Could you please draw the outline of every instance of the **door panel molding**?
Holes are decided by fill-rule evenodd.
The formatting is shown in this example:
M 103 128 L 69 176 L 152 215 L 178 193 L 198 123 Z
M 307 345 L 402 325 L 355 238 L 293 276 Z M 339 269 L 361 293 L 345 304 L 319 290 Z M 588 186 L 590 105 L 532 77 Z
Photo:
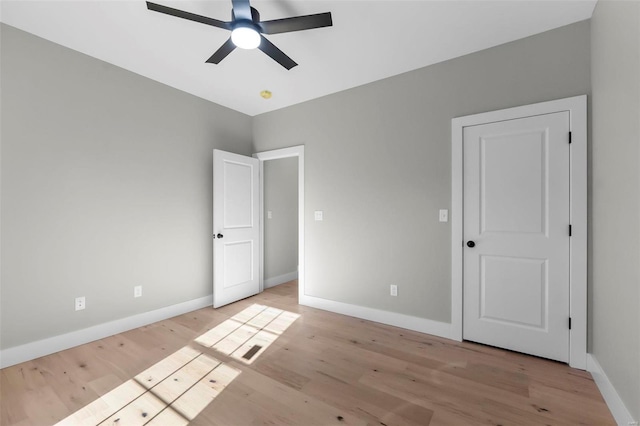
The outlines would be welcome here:
M 452 119 L 452 180 L 451 219 L 452 229 L 451 238 L 452 321 L 452 338 L 461 341 L 463 334 L 463 169 L 463 133 L 465 127 L 498 122 L 532 116 L 569 111 L 569 127 L 572 134 L 570 153 L 570 220 L 572 227 L 572 236 L 570 240 L 570 305 L 569 310 L 572 322 L 570 333 L 569 366 L 586 370 L 587 364 L 587 116 L 586 95 L 483 113 Z

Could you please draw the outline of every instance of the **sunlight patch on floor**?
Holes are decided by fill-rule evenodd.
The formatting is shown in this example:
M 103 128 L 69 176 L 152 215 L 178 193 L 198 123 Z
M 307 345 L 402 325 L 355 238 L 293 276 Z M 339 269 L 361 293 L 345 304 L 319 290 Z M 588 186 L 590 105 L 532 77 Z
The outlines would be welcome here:
M 190 346 L 185 346 L 121 385 L 61 421 L 57 425 L 173 425 L 186 425 L 203 410 L 242 372 Z M 196 344 L 213 349 L 242 363 L 251 364 L 301 315 L 262 305 L 254 304 L 195 339 Z
M 211 348 L 246 364 L 251 364 L 301 315 L 262 305 L 255 304 L 215 327 L 195 340 L 195 342 L 207 348 Z

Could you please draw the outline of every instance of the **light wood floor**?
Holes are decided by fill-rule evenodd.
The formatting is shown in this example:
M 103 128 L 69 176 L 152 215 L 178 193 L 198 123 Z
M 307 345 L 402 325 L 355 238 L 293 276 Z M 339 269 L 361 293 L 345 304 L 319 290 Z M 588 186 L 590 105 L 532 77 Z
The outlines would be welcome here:
M 194 339 L 251 305 L 256 303 L 302 314 L 281 336 L 249 365 L 212 351 L 211 355 L 241 372 L 193 421 L 192 425 L 370 425 L 611 425 L 615 423 L 589 373 L 573 369 L 563 364 L 472 343 L 461 343 L 297 305 L 297 282 L 293 281 L 270 289 L 259 295 L 216 310 L 207 308 L 1 370 L 0 425 L 46 425 L 58 422 L 182 348 L 196 346 Z

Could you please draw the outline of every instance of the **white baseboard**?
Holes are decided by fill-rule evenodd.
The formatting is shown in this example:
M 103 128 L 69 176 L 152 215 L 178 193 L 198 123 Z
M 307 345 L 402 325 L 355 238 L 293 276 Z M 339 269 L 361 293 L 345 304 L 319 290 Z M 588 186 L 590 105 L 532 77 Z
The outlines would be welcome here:
M 294 271 L 288 273 L 267 279 L 264 280 L 264 288 L 270 288 L 298 278 L 298 271 Z
M 623 426 L 636 426 L 640 423 L 634 419 L 622 400 L 611 382 L 593 354 L 587 354 L 587 369 L 591 374 L 615 420 L 618 425 Z
M 212 305 L 213 299 L 211 295 L 184 302 L 147 312 L 112 321 L 76 331 L 5 349 L 0 351 L 0 368 L 4 368 L 97 340 L 140 327 Z
M 300 298 L 299 304 L 325 310 L 332 312 L 403 328 L 450 339 L 455 340 L 452 324 L 382 310 L 339 302 L 307 295 L 303 295 Z

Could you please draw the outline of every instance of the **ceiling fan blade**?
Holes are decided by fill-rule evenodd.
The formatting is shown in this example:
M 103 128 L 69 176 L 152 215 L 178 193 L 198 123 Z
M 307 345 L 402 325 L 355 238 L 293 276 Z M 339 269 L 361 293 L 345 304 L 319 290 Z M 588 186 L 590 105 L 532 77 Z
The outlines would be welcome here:
M 298 65 L 295 61 L 294 61 L 278 48 L 263 36 L 261 34 L 261 42 L 258 48 L 288 70 Z
M 185 19 L 224 29 L 231 30 L 232 28 L 230 22 L 226 22 L 211 18 L 176 9 L 147 1 L 147 8 L 150 10 Z
M 206 62 L 209 63 L 218 64 L 236 48 L 235 44 L 232 41 L 230 37 Z
M 249 0 L 232 0 L 232 4 L 235 20 L 247 20 L 252 21 L 252 15 L 251 8 Z
M 264 34 L 274 34 L 304 30 L 332 26 L 332 17 L 330 12 L 315 14 L 281 19 L 259 22 Z

